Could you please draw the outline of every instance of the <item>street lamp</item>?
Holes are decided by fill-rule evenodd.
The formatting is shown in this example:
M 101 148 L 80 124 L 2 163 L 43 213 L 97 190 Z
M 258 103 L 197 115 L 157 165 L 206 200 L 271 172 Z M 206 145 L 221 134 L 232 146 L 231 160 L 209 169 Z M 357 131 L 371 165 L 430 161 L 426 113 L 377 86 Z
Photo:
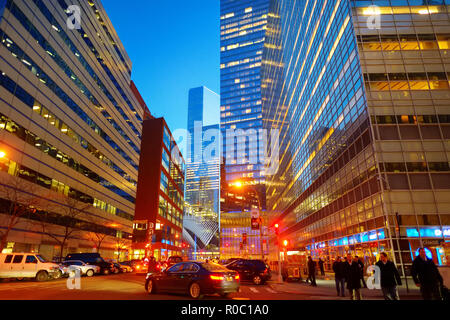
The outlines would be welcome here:
M 5 151 L 1 151 L 0 149 L 0 159 L 7 157 L 6 156 L 6 152 Z
M 251 185 L 244 185 L 242 181 L 237 181 L 232 184 L 232 185 L 236 187 L 237 189 L 241 189 L 244 187 L 246 187 L 254 191 L 258 202 L 258 208 L 259 216 L 262 216 L 261 215 L 262 208 L 261 204 L 261 201 L 258 190 L 253 186 Z M 264 261 L 264 257 L 263 240 L 263 232 L 261 220 L 261 217 L 260 217 L 259 226 L 260 238 L 261 256 L 263 261 Z

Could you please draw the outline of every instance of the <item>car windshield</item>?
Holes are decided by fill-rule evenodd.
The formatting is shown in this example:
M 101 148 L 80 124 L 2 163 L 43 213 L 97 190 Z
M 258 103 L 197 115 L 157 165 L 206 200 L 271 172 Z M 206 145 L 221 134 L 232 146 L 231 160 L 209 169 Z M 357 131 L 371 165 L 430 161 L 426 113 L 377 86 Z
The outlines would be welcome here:
M 42 263 L 46 263 L 46 260 L 40 255 L 36 255 L 36 258 Z
M 202 264 L 202 267 L 207 270 L 213 272 L 224 272 L 231 271 L 229 270 L 223 266 L 219 264 L 213 263 L 206 263 Z

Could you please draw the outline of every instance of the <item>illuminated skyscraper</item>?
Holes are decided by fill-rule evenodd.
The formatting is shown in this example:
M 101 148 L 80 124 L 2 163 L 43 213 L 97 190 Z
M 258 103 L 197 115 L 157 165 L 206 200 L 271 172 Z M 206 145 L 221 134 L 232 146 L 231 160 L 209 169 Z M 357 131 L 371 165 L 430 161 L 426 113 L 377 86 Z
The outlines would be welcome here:
M 449 2 L 413 0 L 367 1 L 332 0 L 304 1 L 273 0 L 270 15 L 277 18 L 272 31 L 276 31 L 264 53 L 263 83 L 269 84 L 263 90 L 264 127 L 280 129 L 280 168 L 277 174 L 267 179 L 267 209 L 280 226 L 281 237 L 289 239 L 289 251 L 301 252 L 300 256 L 322 257 L 329 269 L 335 257 L 350 253 L 364 258 L 366 265 L 377 260 L 380 252 L 387 251 L 397 265 L 408 269 L 420 246 L 427 246 L 427 253 L 438 265 L 448 264 L 450 228 L 450 176 L 449 157 L 450 119 L 449 58 L 450 36 Z
M 261 209 L 265 210 L 265 177 L 263 172 L 264 166 L 260 151 L 263 149 L 261 131 L 263 127 L 262 116 L 261 77 L 261 69 L 270 0 L 221 0 L 221 128 L 223 136 L 223 159 L 221 203 L 222 217 L 221 215 L 222 256 L 229 257 L 246 254 L 251 255 L 259 255 L 260 249 L 259 232 L 250 230 L 250 209 L 258 205 L 257 197 L 261 200 Z M 251 186 L 251 192 L 235 190 L 229 185 L 241 179 L 246 185 Z M 248 137 L 252 132 L 257 134 L 257 144 L 252 144 Z M 232 139 L 226 139 L 227 134 L 230 130 L 234 131 L 237 137 Z M 248 233 L 248 244 L 241 245 L 242 235 Z M 243 137 L 245 142 L 238 143 L 239 137 Z
M 106 258 L 125 259 L 131 240 L 140 154 L 143 109 L 131 82 L 132 64 L 100 1 L 76 1 L 0 0 L 0 150 L 5 153 L 0 159 L 0 235 L 4 237 L 7 252 L 39 252 L 49 259 L 71 252 L 98 250 Z M 80 29 L 69 28 L 67 22 L 71 15 L 68 11 L 69 5 L 77 5 L 82 13 L 82 24 Z M 75 230 L 64 245 L 61 237 L 66 227 Z M 21 212 L 11 212 L 12 204 L 21 203 Z M 20 220 L 10 219 L 18 215 Z
M 211 137 L 220 133 L 220 96 L 205 87 L 190 89 L 189 95 L 188 116 L 188 130 L 191 138 L 190 145 L 190 152 L 187 158 L 186 169 L 186 188 L 185 197 L 187 205 L 185 211 L 183 237 L 190 243 L 194 257 L 201 257 L 202 253 L 209 257 L 218 255 L 219 241 L 220 193 L 219 189 L 220 181 L 220 139 L 215 140 Z M 210 149 L 212 150 L 211 154 L 205 154 Z

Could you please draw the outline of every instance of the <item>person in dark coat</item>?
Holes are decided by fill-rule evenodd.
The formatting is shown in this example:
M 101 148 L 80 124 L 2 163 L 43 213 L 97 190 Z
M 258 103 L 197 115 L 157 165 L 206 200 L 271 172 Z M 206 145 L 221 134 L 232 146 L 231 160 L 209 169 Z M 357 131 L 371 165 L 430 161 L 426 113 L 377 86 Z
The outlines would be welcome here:
M 340 259 L 342 258 L 338 256 L 336 260 L 333 264 L 332 267 L 335 274 L 335 281 L 337 293 L 338 296 L 345 297 L 345 267 L 344 262 Z
M 324 268 L 324 262 L 320 257 L 318 263 L 321 274 L 323 276 L 325 275 Z
M 311 281 L 311 286 L 317 286 L 316 281 L 316 275 L 315 277 L 316 269 L 316 265 L 315 261 L 313 261 L 311 256 L 309 256 L 308 259 L 308 280 Z
M 401 286 L 402 284 L 400 276 L 397 268 L 393 262 L 389 260 L 387 253 L 383 252 L 380 255 L 380 260 L 376 264 L 380 269 L 380 282 L 382 290 L 385 300 L 400 300 L 398 294 L 397 285 Z
M 443 284 L 443 279 L 436 266 L 432 260 L 427 258 L 426 253 L 424 248 L 419 248 L 419 254 L 414 261 L 412 267 L 411 273 L 416 286 L 420 287 L 421 293 L 424 300 L 442 300 L 442 297 L 440 289 Z
M 361 268 L 356 257 L 352 260 L 352 258 L 349 254 L 345 267 L 345 277 L 347 284 L 347 289 L 349 290 L 350 298 L 353 300 L 362 300 L 361 287 Z
M 355 257 L 358 259 L 358 263 L 360 267 L 360 275 L 362 284 L 364 288 L 367 288 L 366 281 L 365 283 L 364 276 L 364 272 L 365 266 L 363 260 L 363 258 L 359 258 L 358 256 Z

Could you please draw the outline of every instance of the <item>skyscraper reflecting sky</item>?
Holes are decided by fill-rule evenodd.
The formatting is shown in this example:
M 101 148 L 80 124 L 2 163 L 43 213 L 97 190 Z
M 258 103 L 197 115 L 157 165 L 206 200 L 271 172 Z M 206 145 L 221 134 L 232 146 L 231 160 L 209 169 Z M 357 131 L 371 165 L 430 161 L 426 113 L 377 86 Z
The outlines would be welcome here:
M 232 183 L 237 180 L 243 180 L 247 184 L 253 185 L 258 191 L 263 207 L 265 207 L 264 183 L 265 179 L 263 172 L 264 166 L 259 153 L 262 139 L 259 131 L 262 129 L 261 70 L 266 28 L 270 0 L 221 0 L 221 128 L 224 138 L 229 130 L 244 130 L 235 134 L 243 137 L 247 140 L 238 144 L 239 137 L 232 140 L 224 139 L 223 148 L 223 155 L 224 163 L 222 179 L 222 198 L 223 204 L 222 213 L 236 214 L 232 217 L 224 215 L 222 230 L 222 236 L 230 255 L 237 254 L 246 248 L 240 248 L 240 239 L 234 234 L 250 233 L 249 254 L 258 252 L 259 240 L 254 243 L 250 229 L 250 219 L 242 211 L 249 211 L 256 203 L 255 199 L 256 195 L 240 195 L 236 195 L 234 190 L 227 190 L 228 184 Z M 252 145 L 245 134 L 254 129 L 258 134 L 258 145 Z M 258 163 L 251 162 L 251 157 L 258 157 Z
M 189 149 L 186 168 L 186 193 L 185 197 L 187 204 L 185 212 L 184 229 L 184 238 L 188 240 L 197 259 L 199 250 L 208 249 L 207 252 L 213 252 L 214 256 L 218 254 L 219 236 L 220 197 L 219 193 L 220 171 L 220 139 L 218 139 L 220 118 L 220 99 L 219 95 L 205 87 L 190 89 L 189 95 L 188 116 L 188 130 L 190 137 Z M 204 154 L 211 149 L 211 155 Z

